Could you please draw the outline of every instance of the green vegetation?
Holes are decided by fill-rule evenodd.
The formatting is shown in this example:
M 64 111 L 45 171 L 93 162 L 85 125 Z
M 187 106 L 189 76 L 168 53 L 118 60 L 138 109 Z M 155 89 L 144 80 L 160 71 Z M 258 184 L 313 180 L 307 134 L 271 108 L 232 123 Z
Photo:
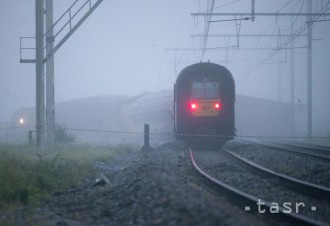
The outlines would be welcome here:
M 87 145 L 73 145 L 57 146 L 49 150 L 42 151 L 30 146 L 8 145 L 0 145 L 0 210 L 23 205 L 32 205 L 37 204 L 41 197 L 45 197 L 56 191 L 64 190 L 73 185 L 77 185 L 84 177 L 96 176 L 97 170 L 94 166 L 94 161 L 101 161 L 109 163 L 118 155 L 135 151 L 137 148 L 125 145 L 110 147 L 95 147 Z
M 58 124 L 56 124 L 55 127 L 55 143 L 62 144 L 68 144 L 73 143 L 75 142 L 75 138 L 71 133 L 70 135 L 64 127 Z

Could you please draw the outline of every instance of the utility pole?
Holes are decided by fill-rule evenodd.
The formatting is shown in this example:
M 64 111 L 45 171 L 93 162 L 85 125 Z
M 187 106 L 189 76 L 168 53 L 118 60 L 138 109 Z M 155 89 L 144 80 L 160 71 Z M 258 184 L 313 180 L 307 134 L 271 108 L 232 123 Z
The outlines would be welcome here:
M 295 68 L 294 53 L 295 43 L 294 38 L 290 43 L 290 102 L 293 107 L 294 107 L 295 101 L 294 102 L 295 96 Z M 292 26 L 291 27 L 291 35 L 295 34 L 294 33 L 294 20 L 292 16 L 291 22 Z
M 308 138 L 313 136 L 312 119 L 312 109 L 313 105 L 312 100 L 312 29 L 313 21 L 312 23 L 313 17 L 311 16 L 312 12 L 312 0 L 308 0 L 307 3 L 307 13 L 309 14 L 307 17 L 307 25 L 306 23 L 308 35 L 307 36 L 307 87 L 307 134 Z
M 294 128 L 294 135 L 296 132 L 296 116 L 295 97 L 295 61 L 294 56 L 295 52 L 294 47 L 295 49 L 295 40 L 293 39 L 290 43 L 290 84 L 290 103 L 292 108 L 292 112 L 294 120 L 294 124 L 293 122 Z M 294 33 L 294 19 L 295 18 L 291 17 L 291 28 L 290 32 L 292 36 Z
M 44 61 L 44 40 L 43 36 L 44 32 L 44 0 L 35 0 L 36 23 L 36 141 L 37 147 L 42 148 L 44 144 Z
M 279 62 L 277 63 L 278 71 L 278 101 L 281 102 L 282 102 L 282 67 L 281 62 Z
M 46 117 L 47 121 L 46 126 L 47 143 L 49 147 L 54 144 L 55 132 L 55 128 L 54 124 L 55 120 L 54 81 L 54 54 L 94 11 L 99 6 L 103 0 L 80 0 L 75 0 L 71 6 L 65 11 L 55 23 L 53 23 L 53 0 L 35 0 L 36 22 L 36 37 L 20 37 L 20 63 L 36 63 L 36 143 L 38 148 L 42 149 L 45 143 L 44 141 L 45 133 L 45 95 L 44 91 L 45 87 L 44 76 L 44 63 L 46 66 L 46 100 L 47 104 L 46 111 Z M 26 58 L 23 56 L 26 51 L 30 51 L 35 49 L 36 53 L 35 59 L 30 57 Z M 36 39 L 35 48 L 24 45 L 24 40 L 30 40 L 31 39 Z M 61 37 L 61 39 L 55 43 L 56 37 Z M 44 47 L 45 39 L 46 41 L 46 57 Z M 44 27 L 46 24 L 46 34 L 44 31 Z M 46 17 L 43 16 L 46 11 Z M 53 33 L 56 29 L 57 33 Z
M 225 63 L 228 68 L 229 62 L 229 52 L 227 48 L 225 51 Z
M 54 91 L 54 55 L 51 55 L 46 63 L 46 111 L 47 141 L 47 145 L 51 147 L 54 143 L 55 137 L 55 117 L 54 112 L 55 114 Z M 54 47 L 53 26 L 53 0 L 46 0 L 46 54 L 48 55 L 52 52 Z
M 282 67 L 281 62 L 279 62 L 277 63 L 278 71 L 278 101 L 281 102 L 282 100 Z M 281 36 L 281 32 L 279 29 L 278 33 L 277 42 L 277 47 L 280 48 L 281 44 L 281 39 L 280 34 Z

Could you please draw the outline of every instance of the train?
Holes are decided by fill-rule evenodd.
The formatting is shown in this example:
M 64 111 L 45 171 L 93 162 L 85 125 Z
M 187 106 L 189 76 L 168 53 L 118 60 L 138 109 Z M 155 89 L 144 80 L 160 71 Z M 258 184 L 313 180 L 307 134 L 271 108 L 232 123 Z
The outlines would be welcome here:
M 174 132 L 177 139 L 181 140 L 193 146 L 197 146 L 201 145 L 205 147 L 207 145 L 219 147 L 228 141 L 234 138 L 235 134 L 235 83 L 232 74 L 226 67 L 210 62 L 201 62 L 190 65 L 184 68 L 179 74 L 174 85 Z

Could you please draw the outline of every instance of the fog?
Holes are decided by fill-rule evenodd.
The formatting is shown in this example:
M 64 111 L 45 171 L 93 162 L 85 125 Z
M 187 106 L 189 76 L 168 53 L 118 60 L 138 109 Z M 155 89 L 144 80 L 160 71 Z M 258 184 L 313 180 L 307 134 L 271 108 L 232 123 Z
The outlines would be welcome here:
M 191 38 L 190 34 L 204 34 L 204 17 L 192 17 L 189 13 L 206 11 L 207 0 L 161 0 L 155 1 L 149 0 L 129 1 L 115 0 L 109 1 L 105 0 L 96 10 L 55 54 L 55 98 L 57 102 L 92 96 L 111 95 L 136 95 L 143 92 L 151 92 L 172 88 L 177 73 L 186 66 L 201 60 L 214 62 L 226 66 L 233 74 L 236 84 L 236 92 L 240 94 L 284 102 L 290 102 L 290 65 L 289 50 L 281 50 L 271 58 L 267 57 L 288 38 L 255 38 L 239 37 L 239 43 L 240 51 L 233 48 L 226 52 L 222 50 L 208 50 L 201 58 L 201 51 L 178 51 L 175 57 L 175 52 L 164 50 L 170 48 L 199 49 L 202 45 L 202 38 Z M 15 110 L 35 105 L 35 64 L 19 64 L 19 36 L 35 36 L 35 0 L 16 0 L 3 2 L 0 8 L 0 121 L 8 121 Z M 330 131 L 329 108 L 330 86 L 330 21 L 314 23 L 313 32 L 313 72 L 314 128 L 324 133 Z M 243 34 L 288 34 L 292 23 L 290 17 L 256 17 L 254 22 L 241 20 L 240 29 L 238 21 L 218 22 L 210 23 L 209 34 L 237 34 L 237 29 Z M 306 104 L 306 70 L 306 36 L 295 39 L 296 50 L 294 50 L 295 64 L 295 103 Z M 277 1 L 256 1 L 256 12 L 297 12 L 306 10 L 306 1 L 296 0 L 291 2 L 281 0 Z M 214 12 L 251 12 L 251 1 L 226 1 L 215 1 Z M 208 37 L 207 48 L 214 48 L 237 45 L 237 38 Z M 66 10 L 73 1 L 54 1 L 54 16 L 55 20 Z M 317 0 L 313 4 L 313 9 L 316 13 L 326 1 Z M 306 18 L 294 18 L 296 29 L 304 25 Z M 214 17 L 211 19 L 233 19 L 233 17 Z M 250 50 L 252 48 L 265 48 L 269 49 Z

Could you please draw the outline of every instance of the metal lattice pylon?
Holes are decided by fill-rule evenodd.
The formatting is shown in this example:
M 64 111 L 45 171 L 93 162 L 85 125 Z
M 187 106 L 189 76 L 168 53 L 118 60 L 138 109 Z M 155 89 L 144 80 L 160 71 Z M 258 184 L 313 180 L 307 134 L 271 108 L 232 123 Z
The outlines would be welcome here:
M 75 0 L 71 6 L 63 13 L 55 23 L 53 23 L 53 0 L 36 0 L 36 37 L 20 37 L 20 63 L 36 63 L 36 138 L 37 146 L 42 148 L 44 144 L 45 128 L 47 132 L 47 144 L 51 146 L 54 142 L 55 117 L 54 90 L 54 54 L 100 4 L 104 0 Z M 46 62 L 46 94 L 47 110 L 45 111 L 45 98 L 44 91 L 45 87 L 44 68 Z M 44 32 L 44 24 L 46 24 L 46 32 Z M 46 12 L 46 22 L 43 14 Z M 46 128 L 45 125 L 45 114 L 46 112 Z M 33 47 L 33 39 L 35 44 Z

